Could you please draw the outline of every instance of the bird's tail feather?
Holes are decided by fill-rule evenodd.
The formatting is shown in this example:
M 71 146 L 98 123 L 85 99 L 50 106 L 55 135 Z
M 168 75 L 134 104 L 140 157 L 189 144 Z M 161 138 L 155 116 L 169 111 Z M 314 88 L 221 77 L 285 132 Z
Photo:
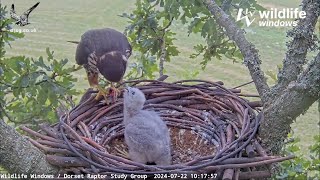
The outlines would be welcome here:
M 78 41 L 68 41 L 67 42 L 76 44 L 80 44 L 79 43 Z

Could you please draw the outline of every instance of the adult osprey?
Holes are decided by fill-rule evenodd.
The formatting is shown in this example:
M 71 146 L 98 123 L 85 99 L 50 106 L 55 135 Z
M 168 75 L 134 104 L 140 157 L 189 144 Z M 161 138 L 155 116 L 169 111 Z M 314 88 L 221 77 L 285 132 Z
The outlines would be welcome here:
M 98 79 L 99 73 L 103 75 L 103 77 L 111 83 L 111 88 L 115 93 L 116 98 L 118 90 L 114 88 L 113 82 L 121 82 L 125 73 L 127 65 L 127 59 L 131 56 L 132 50 L 130 43 L 128 41 L 126 36 L 120 32 L 110 28 L 105 28 L 103 29 L 96 29 L 90 30 L 86 32 L 81 36 L 81 40 L 78 44 L 76 51 L 76 56 L 75 58 L 78 65 L 83 65 L 87 73 L 89 83 L 91 87 L 95 87 L 99 89 L 99 94 L 98 92 L 97 98 L 102 94 L 106 99 L 106 93 L 98 84 Z

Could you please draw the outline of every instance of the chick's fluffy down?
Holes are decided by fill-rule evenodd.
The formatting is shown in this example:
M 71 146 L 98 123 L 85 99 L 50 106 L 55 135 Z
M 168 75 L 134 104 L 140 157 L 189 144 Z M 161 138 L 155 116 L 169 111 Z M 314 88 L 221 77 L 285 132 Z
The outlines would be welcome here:
M 158 114 L 152 111 L 141 110 L 138 114 L 130 118 L 130 122 L 127 125 L 125 129 L 125 140 L 128 145 L 130 157 L 134 160 L 138 160 L 142 163 L 151 162 L 155 162 L 158 164 L 170 164 L 171 159 L 170 148 L 170 140 L 169 133 L 168 129 L 166 125 L 161 119 Z M 134 157 L 139 156 L 141 157 Z

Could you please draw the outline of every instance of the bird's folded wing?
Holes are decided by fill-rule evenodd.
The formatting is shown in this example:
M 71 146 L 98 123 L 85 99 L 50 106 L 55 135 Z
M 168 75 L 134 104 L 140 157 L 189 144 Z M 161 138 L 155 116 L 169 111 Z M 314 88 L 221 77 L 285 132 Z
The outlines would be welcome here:
M 142 149 L 149 149 L 158 145 L 159 145 L 159 141 L 162 141 L 161 136 L 155 129 L 141 125 L 133 124 L 129 123 L 126 127 L 125 131 L 126 131 L 127 138 L 138 147 Z
M 97 56 L 101 56 L 106 53 L 113 51 L 119 51 L 124 54 L 122 55 L 130 56 L 131 54 L 132 48 L 126 37 L 121 33 L 113 29 L 107 28 L 103 28 L 105 29 L 98 29 L 90 30 L 86 32 L 82 35 L 81 41 L 87 41 L 86 44 L 91 48 L 96 51 L 97 55 Z M 84 40 L 87 39 L 89 40 Z
M 89 48 L 91 47 L 89 43 L 91 41 L 87 38 L 85 38 L 81 40 L 78 44 L 76 51 L 76 53 L 75 57 L 77 64 L 81 65 L 89 63 L 88 62 L 88 58 L 90 54 L 94 52 L 93 48 Z
M 146 110 L 148 113 L 150 117 L 150 118 L 154 118 L 156 125 L 157 123 L 158 129 L 162 132 L 160 133 L 164 133 L 168 134 L 168 128 L 166 124 L 161 118 L 157 112 L 153 111 L 148 111 Z

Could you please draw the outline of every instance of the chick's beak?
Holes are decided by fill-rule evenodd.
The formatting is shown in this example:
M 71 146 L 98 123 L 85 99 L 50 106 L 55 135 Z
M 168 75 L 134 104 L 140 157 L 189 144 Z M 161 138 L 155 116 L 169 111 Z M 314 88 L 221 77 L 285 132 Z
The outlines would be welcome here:
M 125 93 L 128 93 L 129 91 L 129 87 L 126 87 L 124 90 Z

